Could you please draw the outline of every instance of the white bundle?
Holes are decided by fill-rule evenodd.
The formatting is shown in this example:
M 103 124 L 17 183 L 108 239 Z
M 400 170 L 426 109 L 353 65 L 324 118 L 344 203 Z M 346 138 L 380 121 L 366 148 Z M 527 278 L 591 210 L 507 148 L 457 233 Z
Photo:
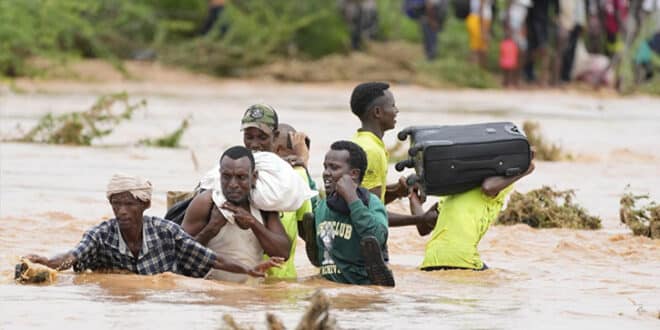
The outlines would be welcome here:
M 255 164 L 255 168 L 258 172 L 258 177 L 255 184 L 255 188 L 251 192 L 250 200 L 252 205 L 260 210 L 267 211 L 281 211 L 288 212 L 295 211 L 300 208 L 305 201 L 317 195 L 316 191 L 310 189 L 308 183 L 285 161 L 275 154 L 270 152 L 254 152 Z M 214 204 L 219 207 L 224 203 L 225 199 L 221 191 L 220 182 L 219 166 L 217 166 L 208 172 L 200 181 L 200 187 L 203 189 L 212 189 Z M 226 210 L 221 210 L 224 214 Z

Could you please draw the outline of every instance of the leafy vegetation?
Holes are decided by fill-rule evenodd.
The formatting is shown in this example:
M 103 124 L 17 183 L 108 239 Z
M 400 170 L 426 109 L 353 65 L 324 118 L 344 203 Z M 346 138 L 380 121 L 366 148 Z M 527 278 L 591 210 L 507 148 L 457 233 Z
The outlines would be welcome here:
M 146 106 L 146 101 L 142 100 L 136 103 L 130 103 L 126 93 L 119 93 L 100 97 L 96 102 L 89 110 L 81 112 L 72 112 L 59 115 L 54 115 L 51 113 L 44 115 L 34 127 L 16 141 L 25 142 L 73 145 L 91 145 L 94 140 L 109 135 L 114 129 L 118 125 L 123 121 L 130 120 L 134 112 Z M 123 111 L 118 114 L 114 114 L 115 104 L 119 104 L 123 106 Z
M 535 228 L 560 228 L 583 229 L 597 229 L 601 228 L 601 221 L 598 217 L 589 215 L 584 208 L 573 202 L 574 194 L 574 190 L 556 191 L 546 185 L 541 188 L 531 191 L 525 194 L 517 192 L 512 193 L 508 202 L 507 207 L 499 216 L 496 223 L 498 224 L 509 225 L 523 223 Z
M 180 147 L 180 141 L 183 135 L 189 126 L 189 119 L 184 119 L 181 124 L 179 128 L 172 132 L 162 137 L 153 139 L 144 139 L 138 142 L 139 144 L 147 146 L 152 146 L 168 148 L 176 148 Z
M 622 197 L 620 201 L 620 220 L 631 229 L 634 235 L 644 236 L 656 239 L 660 239 L 660 205 L 652 201 L 648 203 L 649 197 L 648 195 L 635 195 L 627 191 Z M 641 201 L 647 201 L 645 203 Z
M 558 161 L 566 159 L 571 159 L 573 156 L 563 151 L 559 145 L 548 142 L 546 138 L 540 133 L 540 126 L 538 122 L 526 121 L 523 124 L 523 130 L 525 133 L 531 146 L 534 147 L 536 159 L 544 161 Z

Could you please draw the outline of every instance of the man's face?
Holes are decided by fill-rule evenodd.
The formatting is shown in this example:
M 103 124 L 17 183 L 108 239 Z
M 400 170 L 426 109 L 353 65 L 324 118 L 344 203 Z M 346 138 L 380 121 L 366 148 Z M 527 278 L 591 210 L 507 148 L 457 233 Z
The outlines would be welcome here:
M 336 184 L 341 177 L 345 174 L 349 174 L 353 176 L 354 180 L 356 179 L 356 174 L 357 170 L 352 170 L 348 162 L 349 156 L 350 156 L 348 150 L 330 150 L 326 155 L 323 165 L 324 167 L 323 176 L 324 186 L 326 191 L 326 195 L 329 196 L 333 194 L 336 190 Z
M 243 130 L 243 140 L 245 147 L 253 151 L 272 151 L 274 140 L 274 136 L 258 128 L 254 127 L 248 127 Z
M 256 172 L 252 171 L 251 163 L 248 157 L 243 157 L 235 160 L 228 157 L 224 157 L 221 162 L 220 167 L 220 178 L 222 191 L 227 201 L 237 205 L 242 204 L 248 201 L 249 196 L 252 186 L 256 179 Z
M 150 206 L 150 202 L 144 202 L 136 198 L 129 192 L 124 192 L 120 193 L 114 194 L 110 196 L 110 203 L 112 207 L 115 217 L 118 221 L 120 229 L 125 229 L 134 228 L 141 224 L 143 220 L 143 213 Z
M 382 127 L 386 130 L 394 129 L 396 124 L 396 118 L 399 111 L 395 104 L 395 101 L 393 95 L 389 90 L 385 90 L 381 102 L 381 116 L 380 120 Z

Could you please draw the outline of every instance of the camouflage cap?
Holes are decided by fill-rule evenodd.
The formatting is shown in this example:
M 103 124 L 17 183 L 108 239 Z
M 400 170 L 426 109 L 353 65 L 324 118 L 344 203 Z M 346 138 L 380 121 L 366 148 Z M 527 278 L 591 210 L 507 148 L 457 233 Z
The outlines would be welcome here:
M 278 128 L 278 119 L 276 111 L 270 105 L 264 104 L 256 104 L 249 107 L 244 114 L 241 123 L 241 131 L 249 127 L 254 127 L 270 134 Z

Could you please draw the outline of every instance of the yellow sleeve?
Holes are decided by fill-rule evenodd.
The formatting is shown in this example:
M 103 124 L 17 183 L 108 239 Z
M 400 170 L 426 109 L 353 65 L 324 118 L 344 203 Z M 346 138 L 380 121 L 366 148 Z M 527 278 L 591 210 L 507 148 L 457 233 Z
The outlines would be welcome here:
M 362 186 L 368 189 L 371 189 L 377 187 L 382 187 L 382 189 L 386 188 L 382 186 L 385 185 L 387 173 L 387 159 L 385 159 L 383 154 L 377 151 L 373 150 L 365 150 L 367 157 L 368 164 L 367 165 L 367 169 L 364 178 L 362 182 Z M 385 167 L 382 165 L 385 164 Z

